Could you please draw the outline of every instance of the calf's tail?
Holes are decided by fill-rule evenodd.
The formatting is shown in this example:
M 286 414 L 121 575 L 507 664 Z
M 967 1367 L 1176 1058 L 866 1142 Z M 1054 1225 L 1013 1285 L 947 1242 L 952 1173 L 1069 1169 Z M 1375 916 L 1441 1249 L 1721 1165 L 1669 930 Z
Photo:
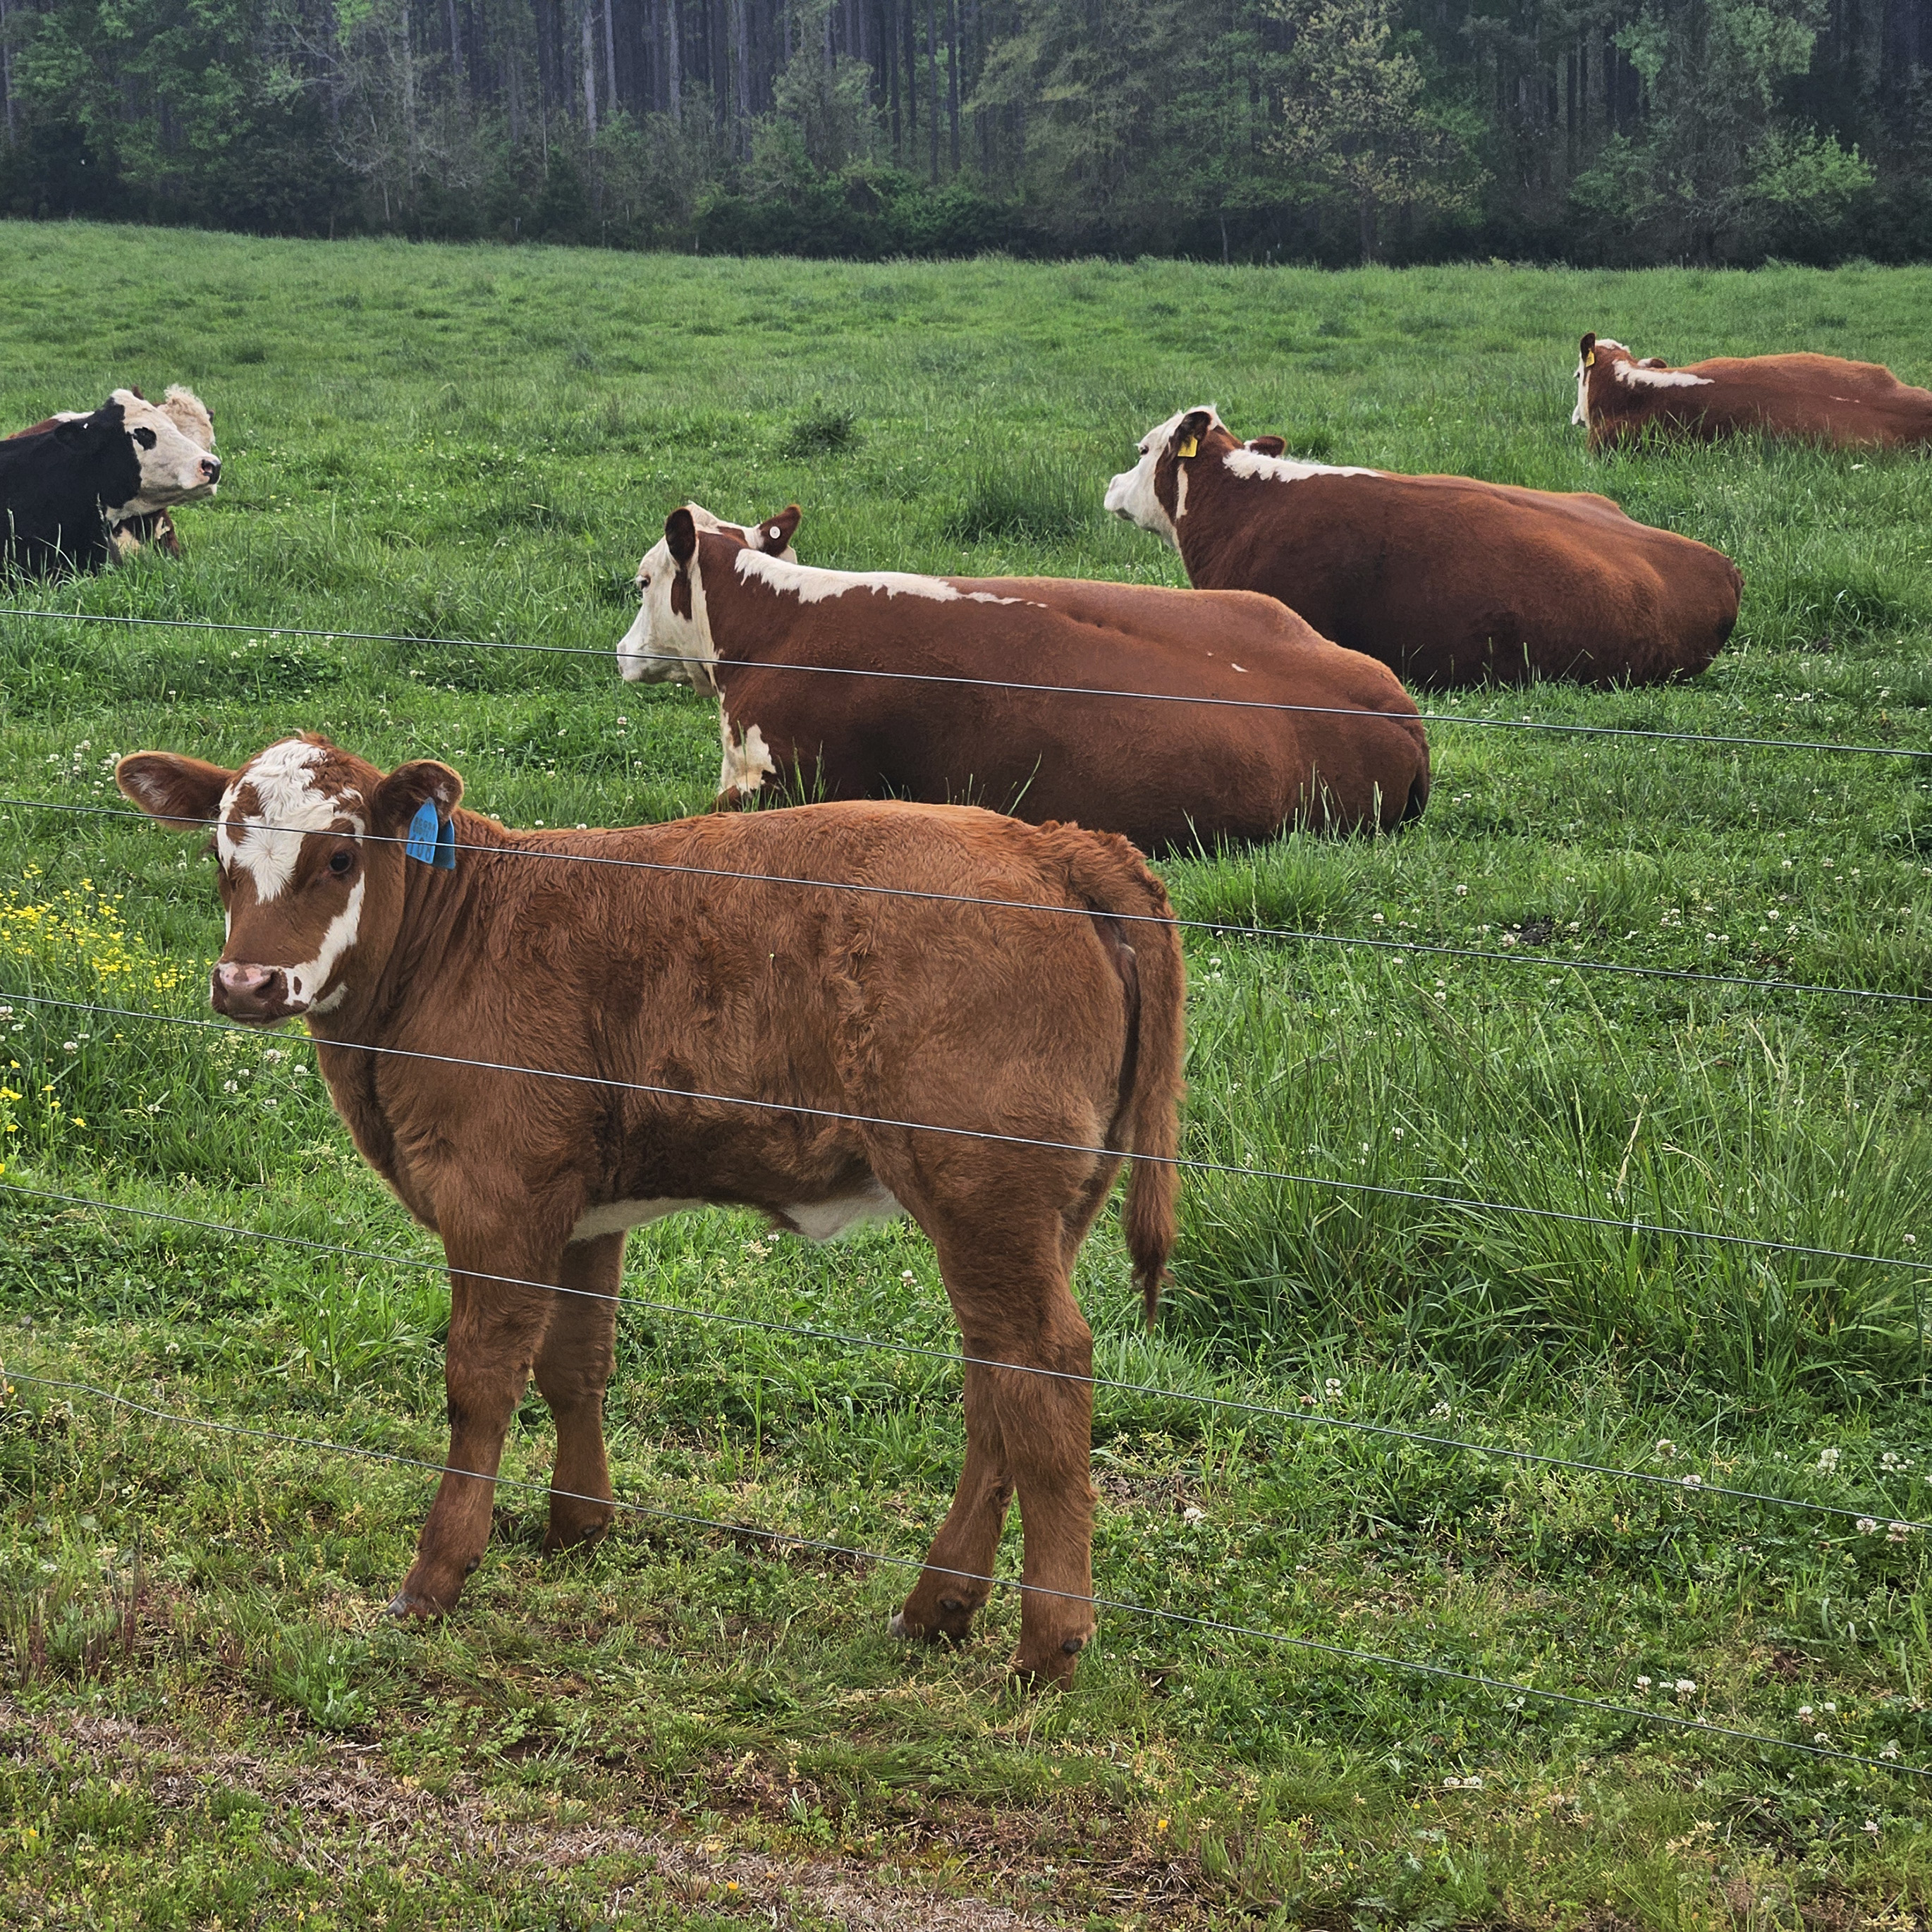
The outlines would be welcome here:
M 1178 932 L 1165 888 L 1128 841 L 1114 835 L 1090 835 L 1085 863 L 1075 865 L 1072 884 L 1095 912 L 1105 936 L 1129 953 L 1117 963 L 1128 992 L 1129 1036 L 1123 1046 L 1122 1087 L 1113 1137 L 1132 1158 L 1126 1193 L 1124 1233 L 1150 1324 L 1156 1316 L 1167 1263 L 1176 1238 L 1180 1102 L 1184 1088 L 1185 970 Z

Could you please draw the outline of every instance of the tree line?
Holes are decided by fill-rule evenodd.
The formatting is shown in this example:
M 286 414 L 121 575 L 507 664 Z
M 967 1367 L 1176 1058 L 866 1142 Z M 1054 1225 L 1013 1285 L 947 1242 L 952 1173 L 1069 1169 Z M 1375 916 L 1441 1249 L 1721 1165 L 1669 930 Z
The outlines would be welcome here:
M 1225 262 L 1415 260 L 1479 255 L 1612 263 L 1932 255 L 1932 0 L 0 0 L 0 212 L 195 223 L 266 232 L 566 241 L 632 248 L 819 254 L 1177 254 Z

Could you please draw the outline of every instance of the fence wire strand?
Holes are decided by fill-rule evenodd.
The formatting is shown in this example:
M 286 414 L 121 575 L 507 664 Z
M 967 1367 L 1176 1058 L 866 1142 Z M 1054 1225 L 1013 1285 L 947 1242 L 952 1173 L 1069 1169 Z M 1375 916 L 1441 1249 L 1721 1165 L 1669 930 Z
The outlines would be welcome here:
M 83 1396 L 172 1425 L 496 1484 L 517 1490 L 607 1506 L 622 1513 L 854 1561 L 950 1576 L 1017 1593 L 1078 1602 L 1102 1610 L 1238 1639 L 1262 1642 L 1346 1663 L 1507 1694 L 1598 1714 L 1886 1772 L 1932 1780 L 1932 1768 L 1594 1698 L 1326 1642 L 1115 1597 L 1084 1596 L 1014 1579 L 930 1565 L 925 1560 L 632 1501 L 558 1490 L 527 1479 L 485 1475 L 394 1451 L 171 1412 L 94 1384 L 8 1370 L 4 1378 Z
M 1623 962 L 1450 946 L 1443 944 L 1123 912 L 1112 915 L 1124 924 L 1149 924 L 1204 932 L 1224 940 L 1297 941 L 1522 968 L 1606 973 L 1618 976 L 1733 987 L 1742 989 L 1916 1006 L 1932 1005 L 1932 995 L 1641 965 Z M 524 845 L 458 844 L 450 849 L 478 856 L 535 859 L 754 884 L 784 886 L 982 908 L 1088 917 L 1088 908 L 788 874 L 772 874 Z M 198 827 L 206 821 L 160 816 L 134 809 L 0 796 L 0 808 L 52 811 L 71 815 L 153 822 L 166 826 Z M 355 835 L 359 844 L 407 844 L 401 836 L 365 832 Z M 250 829 L 301 836 L 309 828 L 256 820 Z
M 1908 1257 L 1886 1256 L 1645 1220 L 1640 1216 L 1624 1219 L 1430 1192 L 1426 1190 L 1186 1156 L 1172 1156 L 740 1096 L 415 1050 L 395 1046 L 284 1033 L 316 1048 L 361 1052 L 672 1099 L 826 1120 L 844 1124 L 914 1132 L 1202 1172 L 1420 1202 L 1472 1214 L 1497 1214 L 1558 1224 L 1595 1226 L 1626 1235 L 1702 1241 L 1736 1249 L 1848 1263 L 1924 1270 L 1932 1265 Z M 260 1039 L 265 1028 L 16 992 L 0 986 L 0 1002 L 12 1001 L 125 1020 L 160 1023 Z
M 316 628 L 0 607 L 0 616 L 236 634 L 271 640 L 292 638 L 602 658 L 616 656 L 614 647 L 524 644 L 514 641 L 326 630 Z M 1064 686 L 945 674 L 750 660 L 716 658 L 703 661 L 724 668 L 741 668 L 1076 697 L 1192 704 L 1215 708 L 1357 718 L 1364 716 L 1360 707 L 1330 707 L 1118 689 Z M 1380 714 L 1395 721 L 1727 746 L 1735 748 L 1929 759 L 1931 749 L 1676 731 L 1418 711 Z M 692 662 L 674 655 L 634 653 L 648 661 L 676 664 Z
M 473 1279 L 631 1307 L 659 1316 L 902 1355 L 950 1366 L 974 1366 L 1052 1380 L 1077 1382 L 1111 1393 L 1180 1403 L 1317 1429 L 1631 1481 L 1689 1496 L 1754 1503 L 1882 1526 L 1888 1532 L 1916 1534 L 1932 1531 L 1932 1523 L 1897 1517 L 1874 1518 L 1870 1510 L 1706 1482 L 1699 1476 L 1678 1477 L 1456 1438 L 1198 1391 L 1183 1391 L 1095 1374 L 1084 1376 L 892 1339 L 701 1308 L 620 1292 L 615 1294 L 470 1268 L 460 1271 Z M 344 1258 L 442 1275 L 451 1271 L 446 1262 L 328 1242 L 0 1180 L 1 1193 Z

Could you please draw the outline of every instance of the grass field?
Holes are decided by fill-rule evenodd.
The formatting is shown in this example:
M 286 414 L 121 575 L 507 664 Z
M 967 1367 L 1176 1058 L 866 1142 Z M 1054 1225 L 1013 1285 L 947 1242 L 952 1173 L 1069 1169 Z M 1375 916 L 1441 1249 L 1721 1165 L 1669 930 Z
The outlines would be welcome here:
M 39 1926 L 1138 1925 L 1912 1928 L 1932 1912 L 1932 1793 L 1922 1780 L 1113 1612 L 1067 1696 L 1026 1699 L 1000 1684 L 1017 1607 L 997 1598 L 976 1647 L 908 1656 L 885 1634 L 903 1571 L 639 1516 L 589 1557 L 541 1561 L 538 1497 L 506 1488 L 496 1540 L 454 1618 L 433 1630 L 386 1624 L 432 1480 L 425 1472 L 158 1420 L 22 1379 L 82 1380 L 170 1413 L 436 1460 L 444 1444 L 436 1252 L 353 1156 L 296 1037 L 266 1039 L 28 1006 L 0 1016 L 4 1182 L 404 1258 L 358 1261 L 0 1192 L 0 1919 Z M 1111 1218 L 1088 1244 L 1079 1283 L 1108 1376 L 1279 1407 L 1271 1417 L 1105 1390 L 1096 1415 L 1100 1588 L 1108 1596 L 1835 1748 L 1932 1766 L 1926 1536 L 1884 1526 L 1931 1517 L 1926 1272 L 1631 1232 L 1632 1219 L 1904 1259 L 1932 1242 L 1932 1051 L 1912 1006 L 1516 964 L 1519 953 L 1932 994 L 1932 768 L 1907 760 L 1439 725 L 1426 817 L 1384 842 L 1305 841 L 1162 867 L 1184 916 L 1477 949 L 1501 962 L 1191 934 L 1190 1156 L 1620 1221 L 1609 1228 L 1226 1174 L 1190 1177 L 1168 1314 L 1144 1334 Z M 715 711 L 686 692 L 620 686 L 612 662 L 637 560 L 678 501 L 750 516 L 798 500 L 809 562 L 1180 580 L 1177 559 L 1097 507 L 1149 424 L 1211 397 L 1235 428 L 1339 460 L 1604 492 L 1736 556 L 1748 585 L 1738 637 L 1704 679 L 1669 692 L 1465 693 L 1439 712 L 1932 748 L 1932 461 L 1739 446 L 1596 461 L 1568 424 L 1576 338 L 1588 327 L 1674 359 L 1807 346 L 1932 377 L 1932 271 L 1582 274 L 1490 268 L 1334 275 L 1151 265 L 860 266 L 256 241 L 130 230 L 0 226 L 0 424 L 183 380 L 212 404 L 226 467 L 220 501 L 180 514 L 187 555 L 8 601 L 244 626 L 233 634 L 0 618 L 0 794 L 112 806 L 114 755 L 158 745 L 234 763 L 283 733 L 317 728 L 382 764 L 437 754 L 509 823 L 623 824 L 708 805 L 718 765 Z M 629 1308 L 609 1420 L 620 1494 L 649 1506 L 916 1558 L 944 1509 L 961 1449 L 956 1372 L 939 1361 Z M 151 826 L 0 805 L 0 990 L 199 1017 L 221 927 L 200 842 Z M 628 1292 L 676 1306 L 952 1347 L 931 1252 L 903 1226 L 818 1250 L 724 1215 L 668 1220 L 632 1238 Z M 1840 1505 L 1876 1526 L 1336 1430 L 1370 1421 Z M 591 656 L 334 640 L 350 631 L 587 647 Z M 551 1438 L 534 1395 L 505 1468 L 541 1484 Z

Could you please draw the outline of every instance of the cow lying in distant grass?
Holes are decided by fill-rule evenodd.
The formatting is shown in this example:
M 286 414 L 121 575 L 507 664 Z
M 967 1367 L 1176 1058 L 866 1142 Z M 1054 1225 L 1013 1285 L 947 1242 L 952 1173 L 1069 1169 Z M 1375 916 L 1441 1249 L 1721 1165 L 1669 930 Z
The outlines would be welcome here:
M 304 1019 L 335 1104 L 363 1154 L 422 1225 L 441 1234 L 451 1270 L 448 1463 L 394 1611 L 425 1616 L 448 1610 L 483 1556 L 505 1434 L 532 1374 L 557 1423 L 548 1549 L 601 1536 L 614 1516 L 600 1418 L 612 1362 L 626 1230 L 682 1208 L 736 1204 L 815 1240 L 864 1219 L 908 1212 L 932 1239 L 965 1343 L 966 1458 L 954 1504 L 894 1625 L 901 1635 L 962 1640 L 985 1600 L 1006 1508 L 1017 1490 L 1024 1521 L 1024 1595 L 1016 1670 L 1064 1681 L 1092 1631 L 1090 1334 L 1070 1287 L 1076 1254 L 1131 1150 L 1124 1232 L 1150 1317 L 1173 1236 L 1185 989 L 1180 947 L 1164 890 L 1125 840 L 1064 826 L 1035 828 L 973 809 L 862 802 L 576 834 L 517 832 L 458 808 L 462 780 L 433 760 L 382 772 L 317 736 L 275 743 L 235 771 L 163 752 L 122 758 L 120 788 L 148 813 L 185 826 L 212 825 L 228 934 L 212 984 L 216 1010 L 250 1024 Z
M 626 680 L 676 678 L 718 695 L 723 752 L 719 806 L 772 791 L 781 798 L 896 796 L 933 802 L 973 801 L 1036 823 L 1078 819 L 1156 850 L 1271 838 L 1294 824 L 1341 831 L 1395 826 L 1423 811 L 1429 787 L 1429 746 L 1412 700 L 1382 664 L 1331 644 L 1271 599 L 1237 593 L 1208 596 L 1152 586 L 1047 579 L 958 579 L 813 569 L 787 560 L 797 507 L 748 530 L 703 523 L 688 506 L 675 512 L 638 569 L 640 612 L 617 651 Z
M 1411 476 L 1294 460 L 1276 436 L 1243 444 L 1206 406 L 1175 415 L 1142 440 L 1137 466 L 1112 479 L 1106 507 L 1174 546 L 1197 587 L 1266 592 L 1338 644 L 1382 660 L 1410 684 L 1437 687 L 1560 677 L 1604 684 L 1649 682 L 1702 670 L 1728 638 L 1737 617 L 1742 578 L 1727 557 L 1697 542 L 1635 522 L 1606 497 L 1543 492 L 1454 476 Z
M 52 426 L 0 441 L 0 567 L 38 575 L 98 568 L 124 554 L 124 542 L 116 533 L 122 524 L 212 493 L 220 470 L 220 460 L 183 432 L 172 416 L 127 391 L 117 391 L 100 408 L 86 415 L 52 419 Z
M 1586 333 L 1576 373 L 1578 398 L 1571 422 L 1587 428 L 1592 449 L 1636 440 L 1647 431 L 1709 440 L 1749 432 L 1811 440 L 1832 446 L 1907 447 L 1932 444 L 1932 391 L 1905 385 L 1886 367 L 1807 352 L 1744 358 L 1719 358 L 1674 368 L 1658 358 L 1638 358 L 1622 343 Z
M 149 421 L 142 412 L 153 410 L 167 418 L 200 451 L 212 457 L 217 450 L 212 413 L 198 396 L 182 386 L 170 386 L 159 404 L 149 404 L 137 388 L 116 392 L 114 399 L 122 400 L 131 425 Z M 178 535 L 167 506 L 147 507 L 138 502 L 124 507 L 110 526 L 110 537 L 116 556 L 125 559 L 147 544 L 156 544 L 172 557 L 182 554 Z M 63 412 L 12 434 L 3 440 L 46 434 L 65 423 L 81 420 L 88 412 Z M 185 494 L 168 500 L 176 504 L 213 497 L 217 493 L 217 478 L 208 478 Z

